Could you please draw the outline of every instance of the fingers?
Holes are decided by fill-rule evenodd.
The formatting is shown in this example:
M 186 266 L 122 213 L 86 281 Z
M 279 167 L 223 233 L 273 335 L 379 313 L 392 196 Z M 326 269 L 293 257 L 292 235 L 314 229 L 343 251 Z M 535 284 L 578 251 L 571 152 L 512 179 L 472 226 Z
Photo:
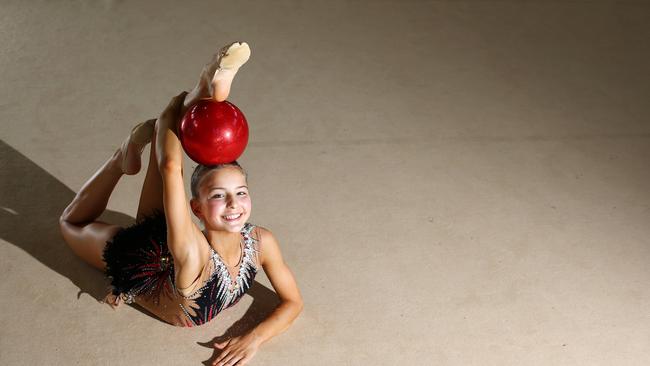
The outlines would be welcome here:
M 242 366 L 252 358 L 251 354 L 242 353 L 241 351 L 237 352 L 228 352 L 224 351 L 212 364 L 214 366 Z
M 220 366 L 224 365 L 224 362 L 226 358 L 230 355 L 230 350 L 226 349 L 227 350 L 223 350 L 219 357 L 213 361 L 212 365 L 216 366 Z
M 230 352 L 230 349 L 224 347 L 226 347 L 230 343 L 231 339 L 228 340 L 220 342 L 216 342 L 214 343 L 215 347 L 221 349 L 221 353 L 220 353 L 218 358 L 213 361 L 212 365 L 220 365 L 220 364 Z
M 215 342 L 215 346 L 222 349 L 222 351 L 218 358 L 214 361 L 213 361 L 212 365 L 217 366 L 233 366 L 239 360 L 244 357 L 239 355 L 237 351 L 229 347 L 232 339 L 226 341 L 220 342 Z
M 235 337 L 225 341 L 213 343 L 215 347 L 221 349 L 221 353 L 212 363 L 213 366 L 242 366 L 251 359 L 256 352 L 259 345 L 249 336 L 245 336 L 241 337 Z
M 235 364 L 237 360 L 241 359 L 243 357 L 236 354 L 230 354 L 230 355 L 226 357 L 221 361 L 217 363 L 217 366 L 231 366 Z
M 247 355 L 241 359 L 240 359 L 236 365 L 237 366 L 242 366 L 246 364 L 252 357 Z
M 215 363 L 213 363 L 213 365 L 218 366 L 243 366 L 250 358 L 243 355 L 231 355 L 231 356 L 219 362 Z
M 227 366 L 242 365 L 240 364 L 242 363 L 238 362 L 244 358 L 243 355 L 232 355 L 224 364 L 224 366 L 229 365 Z

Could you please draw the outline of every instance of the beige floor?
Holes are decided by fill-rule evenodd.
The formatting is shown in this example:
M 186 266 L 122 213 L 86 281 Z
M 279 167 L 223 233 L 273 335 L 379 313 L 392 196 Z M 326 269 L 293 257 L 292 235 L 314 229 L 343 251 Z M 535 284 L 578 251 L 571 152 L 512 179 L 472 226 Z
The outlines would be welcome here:
M 307 307 L 289 331 L 263 345 L 251 365 L 650 365 L 650 7 L 646 1 L 191 1 L 0 1 L 0 117 L 1 121 L 0 188 L 0 365 L 197 365 L 213 357 L 209 342 L 229 329 L 230 335 L 249 327 L 275 304 L 271 284 L 262 274 L 251 296 L 203 328 L 171 328 L 131 306 L 115 311 L 97 302 L 105 285 L 102 275 L 75 257 L 60 237 L 56 223 L 59 214 L 87 178 L 113 152 L 134 123 L 157 115 L 172 95 L 192 86 L 203 64 L 217 47 L 231 40 L 248 40 L 254 55 L 237 77 L 230 99 L 245 111 L 251 127 L 251 142 L 241 161 L 249 171 L 255 208 L 252 221 L 274 231 L 298 280 Z M 143 174 L 124 179 L 115 190 L 105 220 L 128 224 L 134 215 Z

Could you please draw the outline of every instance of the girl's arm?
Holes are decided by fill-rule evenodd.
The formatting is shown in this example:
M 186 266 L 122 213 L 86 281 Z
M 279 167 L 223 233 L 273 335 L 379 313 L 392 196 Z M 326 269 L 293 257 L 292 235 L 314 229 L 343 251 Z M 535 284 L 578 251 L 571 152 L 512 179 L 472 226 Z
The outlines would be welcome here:
M 174 261 L 175 271 L 175 282 L 178 288 L 187 288 L 193 283 L 202 267 L 199 243 L 196 236 L 197 229 L 192 221 L 183 179 L 183 158 L 182 147 L 177 136 L 177 129 L 178 123 L 184 109 L 182 104 L 188 92 L 183 92 L 172 99 L 167 107 L 160 116 L 156 124 L 156 149 L 157 161 L 163 184 L 163 199 L 167 228 L 167 244 Z
M 290 269 L 283 259 L 278 242 L 270 231 L 261 227 L 261 242 L 264 247 L 262 251 L 262 265 L 266 274 L 279 297 L 281 302 L 275 310 L 270 314 L 268 318 L 261 323 L 253 330 L 261 339 L 262 343 L 286 330 L 303 309 L 303 301 L 294 276 Z
M 250 333 L 219 343 L 214 344 L 222 350 L 220 355 L 212 364 L 219 366 L 227 364 L 232 364 L 243 365 L 252 358 L 261 344 L 287 329 L 303 309 L 303 302 L 293 274 L 283 260 L 278 243 L 270 231 L 261 228 L 261 234 L 260 242 L 262 247 L 263 245 L 261 263 L 267 276 L 271 282 L 281 301 L 281 302 L 267 318 L 253 329 Z

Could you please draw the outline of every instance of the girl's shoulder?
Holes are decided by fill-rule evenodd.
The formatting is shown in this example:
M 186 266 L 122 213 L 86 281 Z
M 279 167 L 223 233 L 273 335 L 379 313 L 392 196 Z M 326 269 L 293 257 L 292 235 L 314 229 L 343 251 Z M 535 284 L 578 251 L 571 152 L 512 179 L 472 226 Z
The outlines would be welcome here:
M 247 223 L 244 231 L 248 232 L 248 235 L 256 241 L 263 241 L 264 239 L 268 239 L 273 236 L 273 235 L 269 229 L 265 227 L 251 223 Z
M 256 249 L 261 264 L 263 265 L 266 257 L 268 258 L 269 252 L 274 253 L 279 252 L 279 246 L 277 241 L 275 237 L 271 231 L 267 228 L 259 225 L 254 225 L 251 231 L 251 236 L 254 240 Z
M 256 246 L 258 250 L 261 250 L 262 243 L 268 241 L 273 235 L 270 230 L 262 226 L 250 224 L 249 229 L 250 230 L 249 235 L 253 239 Z

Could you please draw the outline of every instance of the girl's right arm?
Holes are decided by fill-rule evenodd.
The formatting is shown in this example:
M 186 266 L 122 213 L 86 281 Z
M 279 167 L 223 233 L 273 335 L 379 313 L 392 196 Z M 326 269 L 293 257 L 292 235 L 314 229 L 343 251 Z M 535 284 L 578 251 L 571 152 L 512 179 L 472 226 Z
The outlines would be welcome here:
M 188 92 L 183 92 L 172 99 L 157 121 L 156 141 L 157 161 L 163 184 L 163 201 L 167 226 L 167 244 L 174 260 L 176 283 L 179 288 L 184 288 L 193 283 L 202 269 L 199 243 L 196 235 L 197 229 L 192 221 L 184 186 L 183 175 L 183 158 L 182 147 L 177 136 L 177 126 L 183 108 L 182 104 Z

